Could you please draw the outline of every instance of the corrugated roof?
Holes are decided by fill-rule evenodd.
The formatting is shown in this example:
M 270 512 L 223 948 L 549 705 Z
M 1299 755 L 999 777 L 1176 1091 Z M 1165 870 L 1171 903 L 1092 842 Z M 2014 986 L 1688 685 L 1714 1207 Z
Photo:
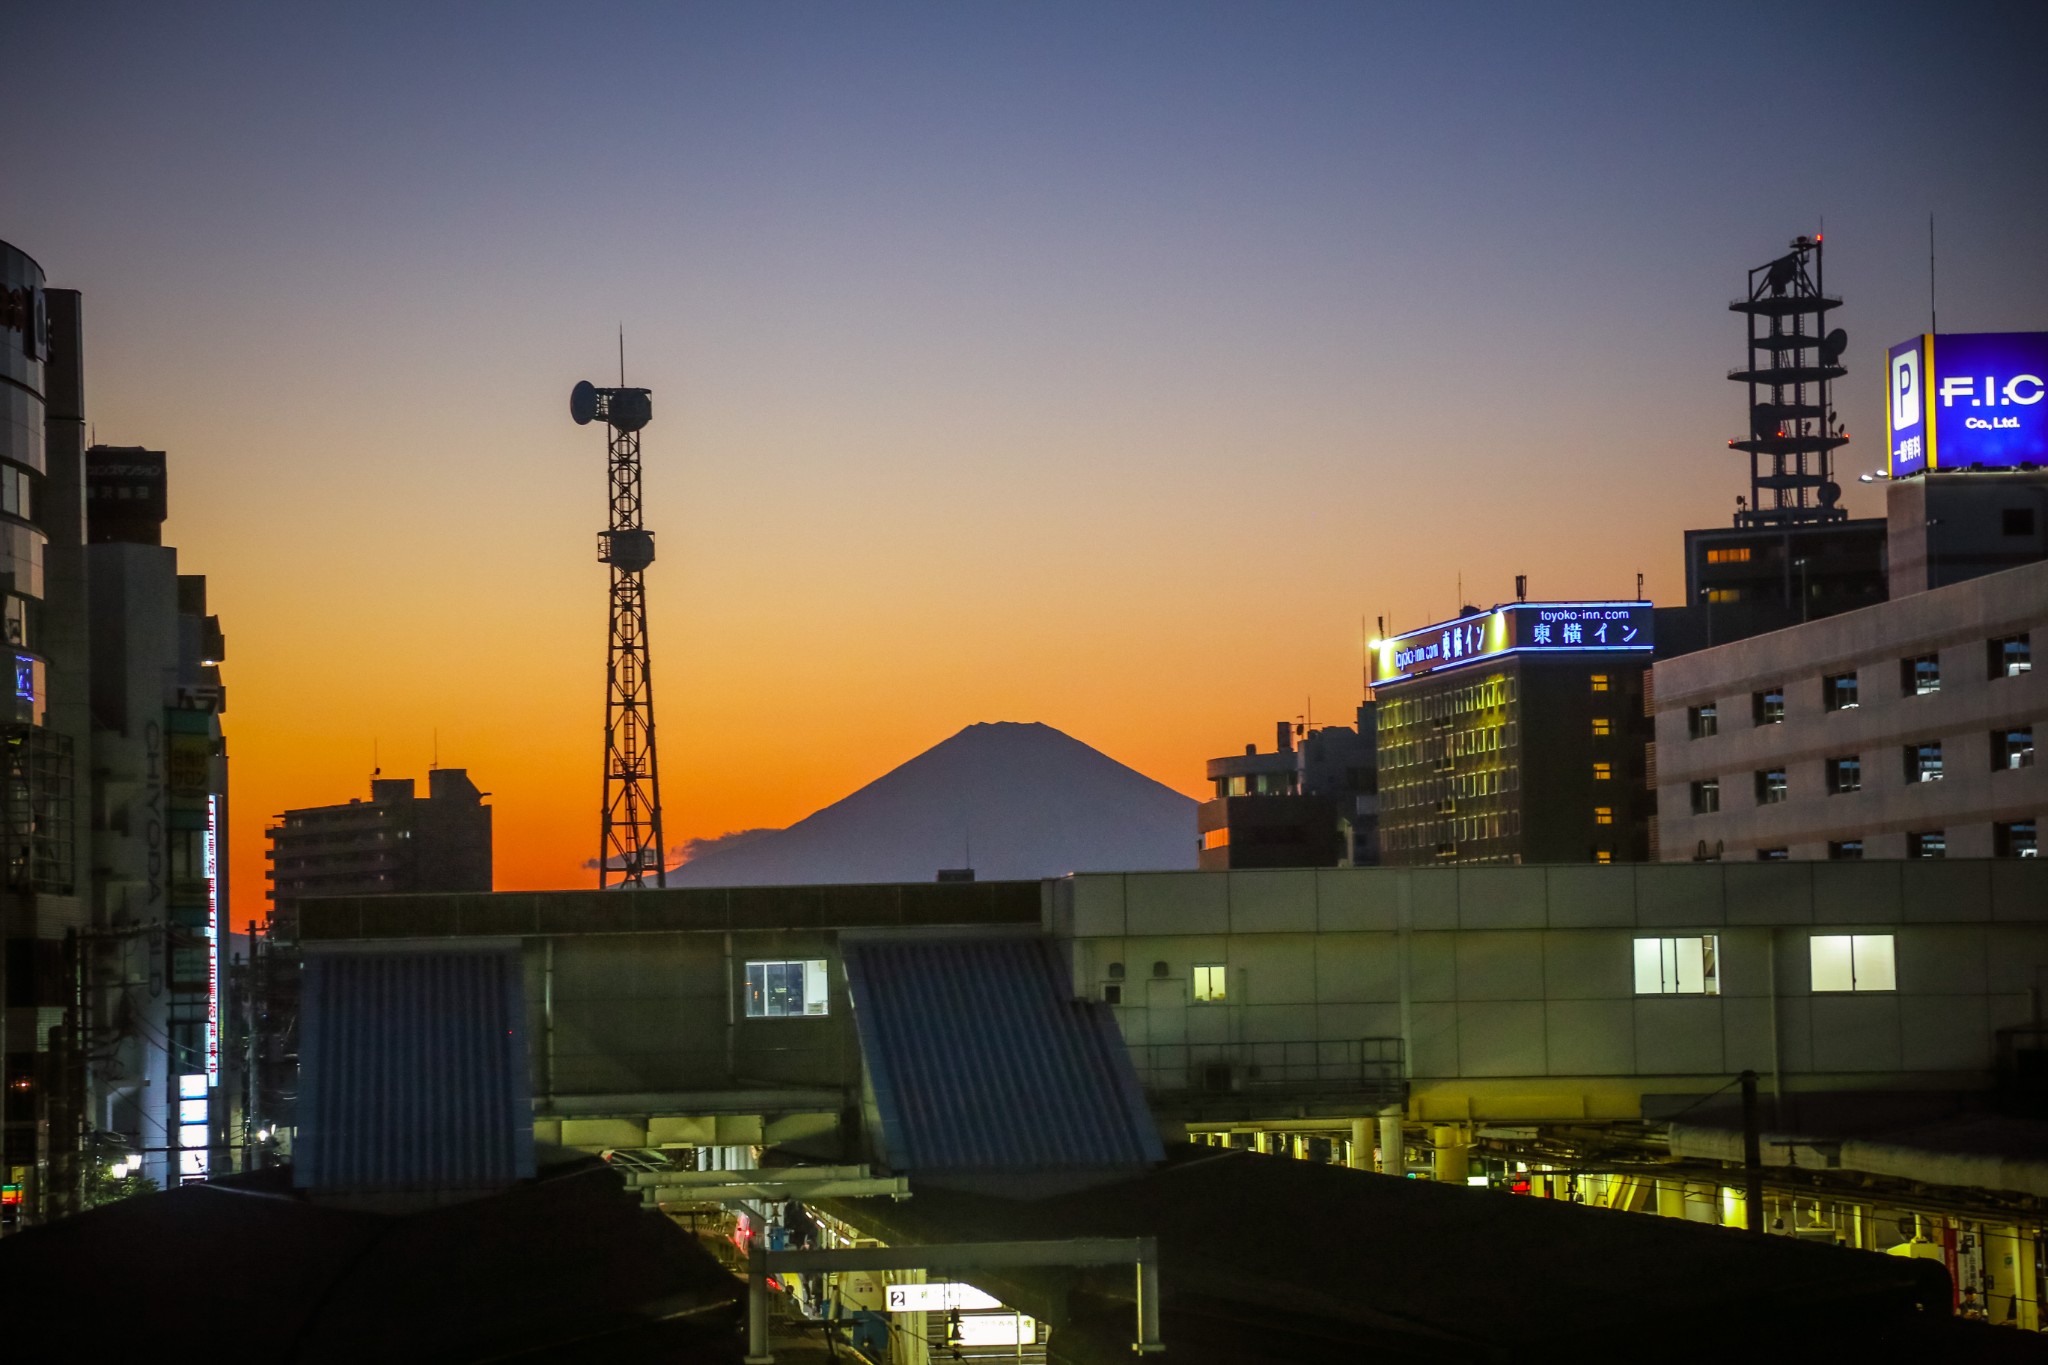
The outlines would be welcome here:
M 1162 1160 L 1161 1144 L 1111 1012 L 1100 1002 L 1077 1000 L 1053 943 L 1044 937 L 844 938 L 841 944 L 862 1051 L 881 1124 L 885 1160 L 896 1170 L 914 1173 L 1049 1172 L 1128 1167 Z
M 300 1129 L 295 1151 L 295 1184 L 305 1189 L 350 1192 L 492 1188 L 533 1175 L 534 1165 L 520 962 L 517 947 L 310 952 L 305 961 L 302 1013 Z

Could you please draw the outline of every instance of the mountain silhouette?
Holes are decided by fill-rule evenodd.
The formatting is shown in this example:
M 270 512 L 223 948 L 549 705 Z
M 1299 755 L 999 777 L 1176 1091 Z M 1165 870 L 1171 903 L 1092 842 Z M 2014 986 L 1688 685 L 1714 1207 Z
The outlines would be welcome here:
M 1080 871 L 1182 870 L 1195 867 L 1195 802 L 1044 723 L 975 723 L 846 797 L 782 830 L 744 832 L 744 837 L 700 842 L 694 857 L 668 873 L 667 885 L 739 886 L 931 881 L 940 869 L 973 866 L 979 880 L 1036 879 Z

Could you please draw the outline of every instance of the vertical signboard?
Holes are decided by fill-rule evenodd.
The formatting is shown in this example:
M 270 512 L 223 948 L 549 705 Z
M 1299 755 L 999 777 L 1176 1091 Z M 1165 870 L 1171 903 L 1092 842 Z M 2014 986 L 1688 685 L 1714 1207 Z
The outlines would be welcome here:
M 219 797 L 210 793 L 207 798 L 207 815 L 202 846 L 203 876 L 206 884 L 208 977 L 205 1031 L 205 1073 L 209 1088 L 217 1088 L 220 1080 L 220 1005 L 221 911 L 219 893 Z

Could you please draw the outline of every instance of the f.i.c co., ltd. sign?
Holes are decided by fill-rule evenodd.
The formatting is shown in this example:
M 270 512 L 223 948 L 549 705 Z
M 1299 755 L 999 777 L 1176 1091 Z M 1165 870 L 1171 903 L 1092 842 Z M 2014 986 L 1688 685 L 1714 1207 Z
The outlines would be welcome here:
M 1932 470 L 1995 469 L 2048 462 L 2048 332 L 1925 335 L 1891 346 L 1888 355 L 1887 441 L 1890 473 L 1895 479 Z

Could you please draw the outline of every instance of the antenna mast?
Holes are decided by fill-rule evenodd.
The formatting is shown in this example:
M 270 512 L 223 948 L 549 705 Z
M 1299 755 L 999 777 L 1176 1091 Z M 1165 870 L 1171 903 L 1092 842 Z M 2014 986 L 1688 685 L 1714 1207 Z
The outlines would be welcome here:
M 1787 254 L 1750 271 L 1747 296 L 1728 305 L 1732 311 L 1748 315 L 1747 363 L 1727 376 L 1749 387 L 1748 437 L 1728 442 L 1751 457 L 1751 491 L 1746 508 L 1736 514 L 1735 525 L 1755 528 L 1836 523 L 1847 519 L 1832 472 L 1832 452 L 1849 441 L 1832 405 L 1831 383 L 1846 373 L 1840 362 L 1848 340 L 1842 329 L 1826 330 L 1827 315 L 1843 302 L 1824 293 L 1823 236 L 1795 237 Z
M 571 417 L 581 426 L 601 417 L 607 423 L 610 525 L 599 537 L 599 560 L 611 567 L 605 750 L 598 877 L 600 890 L 612 884 L 635 889 L 665 886 L 665 866 L 643 572 L 655 558 L 653 533 L 642 526 L 642 488 L 639 433 L 651 419 L 651 390 L 640 388 L 599 389 L 585 381 L 571 390 Z M 620 361 L 623 380 L 623 332 L 620 328 Z

